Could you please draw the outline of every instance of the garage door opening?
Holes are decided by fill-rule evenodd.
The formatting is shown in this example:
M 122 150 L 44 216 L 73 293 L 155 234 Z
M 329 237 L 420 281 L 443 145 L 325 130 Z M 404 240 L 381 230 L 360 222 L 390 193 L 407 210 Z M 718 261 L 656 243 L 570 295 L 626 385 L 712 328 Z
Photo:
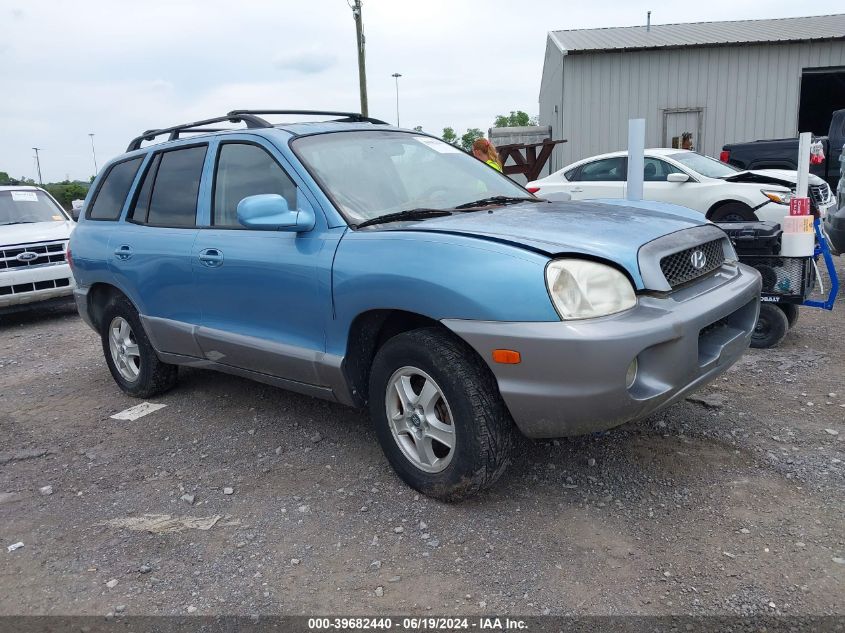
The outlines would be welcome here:
M 816 135 L 821 136 L 828 134 L 832 113 L 837 110 L 845 108 L 845 68 L 824 68 L 822 69 L 803 69 L 801 83 L 798 125 L 798 132 L 811 132 Z

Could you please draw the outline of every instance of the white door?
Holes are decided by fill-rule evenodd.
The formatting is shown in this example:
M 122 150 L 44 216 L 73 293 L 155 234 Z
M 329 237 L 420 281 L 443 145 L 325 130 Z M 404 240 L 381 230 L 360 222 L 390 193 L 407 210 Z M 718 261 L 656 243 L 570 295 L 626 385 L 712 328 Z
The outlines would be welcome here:
M 644 199 L 670 203 L 699 210 L 701 196 L 699 190 L 702 185 L 691 178 L 689 181 L 680 183 L 667 181 L 667 176 L 672 173 L 684 173 L 678 168 L 663 160 L 651 157 L 646 157 L 644 163 L 644 172 L 643 195 Z
M 625 156 L 600 159 L 581 165 L 571 179 L 572 180 L 560 189 L 572 195 L 572 199 L 623 198 L 626 175 L 626 161 Z

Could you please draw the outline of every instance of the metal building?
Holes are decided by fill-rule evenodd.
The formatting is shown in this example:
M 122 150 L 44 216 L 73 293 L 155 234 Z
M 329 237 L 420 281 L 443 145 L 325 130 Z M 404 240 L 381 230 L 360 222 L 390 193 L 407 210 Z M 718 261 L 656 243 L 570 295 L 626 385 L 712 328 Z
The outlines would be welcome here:
M 826 135 L 833 109 L 845 108 L 845 14 L 812 17 L 549 31 L 540 92 L 540 124 L 552 126 L 553 139 L 566 138 L 568 142 L 556 148 L 550 163 L 552 171 L 591 155 L 626 148 L 628 118 L 646 119 L 646 147 L 689 147 L 716 157 L 725 143 L 794 136 L 801 130 Z

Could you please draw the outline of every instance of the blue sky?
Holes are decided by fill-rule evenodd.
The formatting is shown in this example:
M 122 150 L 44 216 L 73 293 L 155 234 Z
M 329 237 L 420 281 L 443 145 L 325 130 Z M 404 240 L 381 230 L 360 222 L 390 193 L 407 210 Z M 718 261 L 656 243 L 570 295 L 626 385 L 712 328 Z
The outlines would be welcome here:
M 88 133 L 94 132 L 99 165 L 123 151 L 130 138 L 144 130 L 222 114 L 237 107 L 359 110 L 354 22 L 346 0 L 228 0 L 75 0 L 0 0 L 0 171 L 36 178 L 32 147 L 40 146 L 43 180 L 86 179 L 94 172 Z M 652 23 L 780 17 L 841 12 L 840 1 L 817 0 L 808 6 L 784 0 L 745 2 L 718 0 L 664 4 L 634 0 L 605 0 L 602 4 L 556 0 L 426 0 L 364 0 L 370 115 L 396 122 L 393 72 L 400 72 L 400 123 L 438 133 L 448 124 L 460 132 L 469 127 L 489 128 L 496 114 L 519 108 L 535 115 L 546 36 L 548 30 L 643 24 L 647 9 L 653 9 Z

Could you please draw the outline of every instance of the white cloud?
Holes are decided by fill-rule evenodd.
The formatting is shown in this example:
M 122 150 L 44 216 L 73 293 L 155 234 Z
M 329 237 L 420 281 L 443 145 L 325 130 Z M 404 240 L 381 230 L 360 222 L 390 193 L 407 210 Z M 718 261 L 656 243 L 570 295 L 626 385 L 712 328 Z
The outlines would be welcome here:
M 305 74 L 315 74 L 320 73 L 332 67 L 337 63 L 337 59 L 335 55 L 317 50 L 305 50 L 292 53 L 281 53 L 276 55 L 273 60 L 273 65 L 280 70 L 290 70 Z

